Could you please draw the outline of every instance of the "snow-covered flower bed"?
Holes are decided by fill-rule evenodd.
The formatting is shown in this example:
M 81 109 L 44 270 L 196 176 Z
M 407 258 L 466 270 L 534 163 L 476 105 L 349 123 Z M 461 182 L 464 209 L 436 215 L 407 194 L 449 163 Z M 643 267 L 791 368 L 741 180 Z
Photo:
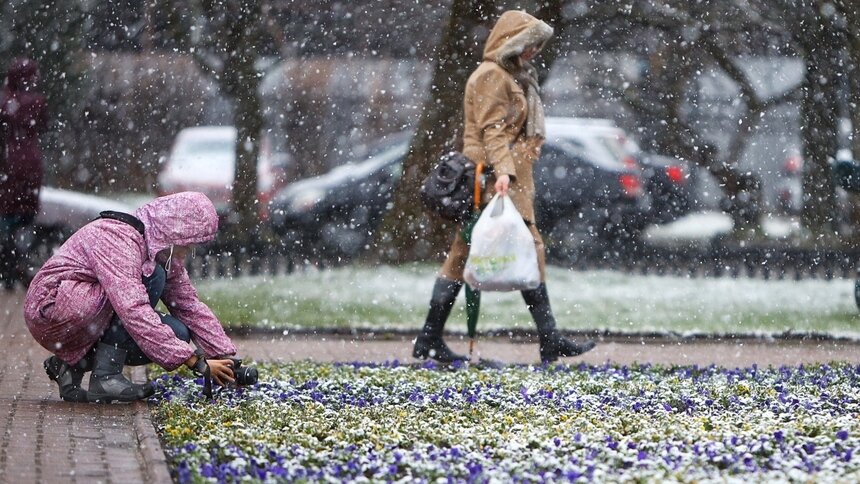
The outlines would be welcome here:
M 726 369 L 718 367 L 603 366 L 481 367 L 441 369 L 432 364 L 419 367 L 394 364 L 324 364 L 306 362 L 261 366 L 261 383 L 244 389 L 221 391 L 212 402 L 203 401 L 199 381 L 165 374 L 157 378 L 154 414 L 178 482 L 253 480 L 260 481 L 496 481 L 738 481 L 859 481 L 860 473 L 860 367 L 843 364 L 798 367 Z

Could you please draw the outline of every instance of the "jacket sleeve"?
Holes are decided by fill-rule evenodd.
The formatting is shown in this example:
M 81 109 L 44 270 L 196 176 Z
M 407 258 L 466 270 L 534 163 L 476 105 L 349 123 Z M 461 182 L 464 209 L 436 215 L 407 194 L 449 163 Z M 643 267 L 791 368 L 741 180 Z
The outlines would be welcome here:
M 221 324 L 209 307 L 199 300 L 198 293 L 191 283 L 186 268 L 180 263 L 172 265 L 168 274 L 164 292 L 162 298 L 170 313 L 188 327 L 191 332 L 193 340 L 204 352 L 207 357 L 235 355 L 237 349 L 225 332 Z
M 484 146 L 488 161 L 493 167 L 494 173 L 498 176 L 508 174 L 513 180 L 516 175 L 515 166 L 510 148 L 507 130 L 509 123 L 510 111 L 514 101 L 507 89 L 507 80 L 503 78 L 506 74 L 498 70 L 492 69 L 475 79 L 474 111 L 476 120 L 482 133 Z
M 190 345 L 176 337 L 170 327 L 162 323 L 160 317 L 150 305 L 148 295 L 142 280 L 141 270 L 143 259 L 143 245 L 135 239 L 140 237 L 132 228 L 117 224 L 106 224 L 104 234 L 92 247 L 90 254 L 90 265 L 112 306 L 126 329 L 144 353 L 153 361 L 169 371 L 178 367 L 190 358 L 194 351 Z

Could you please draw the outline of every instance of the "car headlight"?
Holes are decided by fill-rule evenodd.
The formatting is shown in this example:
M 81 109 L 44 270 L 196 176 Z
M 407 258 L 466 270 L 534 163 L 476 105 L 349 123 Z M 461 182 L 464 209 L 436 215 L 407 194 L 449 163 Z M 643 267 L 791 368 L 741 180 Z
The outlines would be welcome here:
M 288 209 L 290 212 L 299 214 L 307 212 L 311 210 L 324 198 L 325 194 L 324 190 L 314 189 L 309 189 L 299 193 L 288 203 Z

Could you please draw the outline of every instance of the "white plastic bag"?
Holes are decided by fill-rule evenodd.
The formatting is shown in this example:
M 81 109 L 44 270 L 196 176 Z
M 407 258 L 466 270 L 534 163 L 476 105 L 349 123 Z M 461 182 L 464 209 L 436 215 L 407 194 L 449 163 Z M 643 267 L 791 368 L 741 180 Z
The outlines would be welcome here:
M 511 291 L 533 289 L 540 285 L 540 276 L 534 239 L 523 219 L 508 197 L 496 194 L 482 213 L 472 231 L 471 246 L 464 272 L 464 279 L 472 288 L 484 291 Z

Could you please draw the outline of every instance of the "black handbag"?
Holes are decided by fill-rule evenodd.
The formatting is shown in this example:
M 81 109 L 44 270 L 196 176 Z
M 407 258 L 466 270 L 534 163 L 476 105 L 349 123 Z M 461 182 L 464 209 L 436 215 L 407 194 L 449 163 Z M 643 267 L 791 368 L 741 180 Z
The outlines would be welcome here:
M 424 181 L 420 192 L 421 200 L 429 210 L 443 218 L 459 223 L 463 222 L 469 219 L 473 211 L 476 186 L 476 173 L 480 171 L 475 163 L 460 152 L 452 151 L 443 156 Z

